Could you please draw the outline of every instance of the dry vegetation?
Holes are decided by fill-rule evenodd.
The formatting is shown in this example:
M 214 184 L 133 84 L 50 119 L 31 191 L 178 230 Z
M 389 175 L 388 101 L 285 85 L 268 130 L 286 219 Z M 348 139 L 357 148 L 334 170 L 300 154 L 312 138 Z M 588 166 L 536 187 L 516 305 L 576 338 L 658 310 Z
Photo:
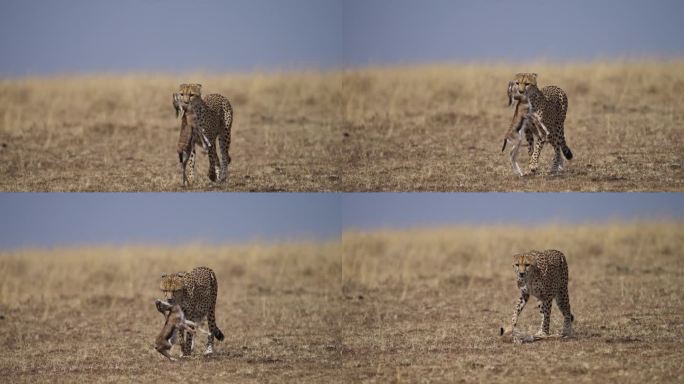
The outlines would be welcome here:
M 680 382 L 684 376 L 682 352 L 684 341 L 684 258 L 684 227 L 673 222 L 539 228 L 490 227 L 378 232 L 346 232 L 340 243 L 225 246 L 150 247 L 146 246 L 0 251 L 0 375 L 11 382 L 114 382 L 203 381 L 216 382 L 417 382 L 422 381 L 509 382 L 512 377 L 525 382 L 571 381 L 576 382 Z M 567 253 L 570 267 L 570 293 L 575 319 L 575 339 L 518 345 L 500 342 L 498 328 L 509 319 L 517 296 L 509 255 L 522 249 L 554 247 Z M 212 266 L 219 280 L 217 322 L 227 336 L 211 359 L 200 356 L 205 340 L 202 336 L 192 358 L 169 364 L 151 346 L 164 320 L 153 306 L 159 273 L 189 269 L 198 265 Z M 539 318 L 533 299 L 519 321 L 523 332 L 537 329 Z M 563 324 L 558 308 L 553 308 L 551 330 L 557 333 Z
M 670 62 L 557 64 L 548 63 L 487 65 L 480 64 L 396 69 L 368 69 L 346 73 L 344 82 L 342 176 L 341 189 L 345 191 L 590 191 L 684 191 L 684 98 L 684 60 Z M 516 72 L 538 72 L 540 86 L 557 85 L 566 90 L 570 103 L 566 126 L 566 139 L 575 156 L 574 161 L 560 177 L 547 176 L 553 152 L 550 146 L 544 147 L 540 164 L 541 176 L 520 178 L 511 170 L 507 154 L 501 153 L 503 138 L 513 115 L 513 109 L 507 108 L 506 87 Z M 527 151 L 522 149 L 521 164 L 527 165 Z
M 179 128 L 171 104 L 171 94 L 181 82 L 190 81 L 204 83 L 204 93 L 219 92 L 230 98 L 236 112 L 231 150 L 233 160 L 229 183 L 217 186 L 206 179 L 207 158 L 202 155 L 196 167 L 201 178 L 188 190 L 259 191 L 538 191 L 684 191 L 684 100 L 684 61 L 665 62 L 599 62 L 584 64 L 483 64 L 351 70 L 342 72 L 227 75 L 108 75 L 0 80 L 0 191 L 181 191 L 175 147 Z M 555 84 L 567 90 L 570 102 L 565 134 L 576 159 L 560 177 L 546 175 L 553 151 L 547 146 L 542 155 L 543 174 L 519 179 L 510 168 L 507 156 L 499 151 L 514 111 L 506 107 L 505 88 L 517 71 L 538 71 L 541 86 Z
M 550 382 L 682 382 L 684 375 L 682 351 L 684 347 L 684 225 L 671 223 L 627 224 L 533 228 L 503 227 L 462 228 L 394 232 L 346 233 L 343 237 L 343 291 L 348 303 L 343 309 L 343 372 L 350 382 Z M 499 327 L 510 319 L 518 295 L 511 263 L 511 254 L 518 250 L 556 248 L 567 253 L 570 271 L 570 293 L 576 338 L 565 341 L 555 340 L 521 345 L 505 344 L 498 339 Z M 533 298 L 521 315 L 520 328 L 532 332 L 538 329 L 540 317 Z M 551 333 L 561 332 L 563 318 L 554 303 L 551 319 Z
M 165 191 L 188 190 L 241 191 L 321 191 L 337 189 L 339 162 L 329 155 L 340 142 L 338 108 L 340 76 L 311 73 L 286 74 L 216 75 L 196 74 L 181 76 L 143 75 L 70 76 L 50 78 L 34 78 L 0 81 L 0 176 L 0 191 Z M 207 156 L 201 154 L 195 170 L 199 177 L 191 188 L 181 189 L 176 147 L 180 124 L 171 105 L 171 95 L 181 82 L 202 82 L 204 93 L 221 93 L 230 99 L 236 113 L 232 131 L 230 179 L 227 184 L 213 185 L 206 176 L 208 164 Z
M 278 246 L 235 246 L 223 247 L 191 246 L 176 248 L 148 247 L 105 247 L 47 250 L 0 252 L 0 377 L 2 382 L 76 382 L 93 383 L 116 382 L 279 382 L 326 381 L 339 371 L 341 342 L 339 319 L 333 310 L 341 299 L 339 292 L 340 264 L 339 243 L 325 244 L 286 244 Z M 215 269 L 219 284 L 217 323 L 225 335 L 225 341 L 215 343 L 216 353 L 211 359 L 200 356 L 207 339 L 201 335 L 193 357 L 174 363 L 167 362 L 152 346 L 164 320 L 154 307 L 153 299 L 159 297 L 158 282 L 160 273 L 191 269 L 200 264 Z M 178 346 L 171 351 L 176 356 Z

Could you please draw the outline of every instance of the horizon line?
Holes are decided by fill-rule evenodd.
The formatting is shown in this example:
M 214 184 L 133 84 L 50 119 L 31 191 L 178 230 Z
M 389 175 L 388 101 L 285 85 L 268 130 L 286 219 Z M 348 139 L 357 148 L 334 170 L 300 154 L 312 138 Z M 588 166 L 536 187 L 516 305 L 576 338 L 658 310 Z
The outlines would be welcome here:
M 176 71 L 163 70 L 135 69 L 72 72 L 68 71 L 48 73 L 16 74 L 0 74 L 0 81 L 11 80 L 23 80 L 57 78 L 101 77 L 148 76 L 152 75 L 165 77 L 195 75 L 210 76 L 236 76 L 234 77 L 261 75 L 291 75 L 314 74 L 333 74 L 348 71 L 379 70 L 410 69 L 437 67 L 481 66 L 528 65 L 548 65 L 579 66 L 597 64 L 674 64 L 684 61 L 684 55 L 675 55 L 673 56 L 620 56 L 572 59 L 558 59 L 546 57 L 540 57 L 532 59 L 498 59 L 494 58 L 476 59 L 453 59 L 420 61 L 422 60 L 408 60 L 404 62 L 383 63 L 379 61 L 362 64 L 351 64 L 321 68 L 315 66 L 309 67 L 291 68 L 287 67 L 279 68 L 256 68 L 244 70 L 227 69 L 223 70 L 200 68 Z

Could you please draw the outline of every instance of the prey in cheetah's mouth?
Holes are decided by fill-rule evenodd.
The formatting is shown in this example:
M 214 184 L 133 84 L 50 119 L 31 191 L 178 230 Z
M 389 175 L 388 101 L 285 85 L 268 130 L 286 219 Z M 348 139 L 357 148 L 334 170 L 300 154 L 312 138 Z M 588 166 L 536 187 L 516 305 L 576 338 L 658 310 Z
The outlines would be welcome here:
M 182 118 L 185 114 L 185 110 L 186 108 L 184 107 L 182 102 L 178 93 L 174 93 L 173 96 L 173 105 L 175 109 L 177 118 Z

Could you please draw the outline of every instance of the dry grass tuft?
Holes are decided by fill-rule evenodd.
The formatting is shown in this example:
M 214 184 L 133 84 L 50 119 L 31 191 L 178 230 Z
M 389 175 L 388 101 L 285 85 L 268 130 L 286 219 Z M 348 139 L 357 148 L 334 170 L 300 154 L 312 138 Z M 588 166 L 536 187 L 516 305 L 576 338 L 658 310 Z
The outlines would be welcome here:
M 298 244 L 213 247 L 207 246 L 191 246 L 176 248 L 154 247 L 108 247 L 0 252 L 0 366 L 0 376 L 13 382 L 107 382 L 122 381 L 145 382 L 212 382 L 321 381 L 334 376 L 339 368 L 340 328 L 335 303 L 341 300 L 339 293 L 340 264 L 339 243 L 324 244 Z M 158 281 L 160 273 L 186 270 L 205 264 L 215 270 L 219 284 L 217 323 L 225 335 L 225 341 L 215 344 L 216 353 L 211 359 L 201 356 L 206 340 L 204 336 L 199 337 L 193 357 L 176 363 L 169 363 L 153 349 L 154 339 L 163 326 L 163 318 L 154 307 L 153 299 L 160 296 Z M 176 355 L 180 347 L 174 347 L 172 354 Z
M 347 300 L 343 318 L 343 372 L 354 382 L 541 382 L 680 382 L 684 376 L 682 352 L 684 340 L 684 259 L 684 225 L 676 223 L 636 223 L 630 224 L 536 227 L 488 227 L 345 233 L 343 237 L 343 292 Z M 506 343 L 499 339 L 499 327 L 510 320 L 517 297 L 511 255 L 520 250 L 557 248 L 567 254 L 570 271 L 570 294 L 576 337 L 567 341 L 554 340 L 522 345 Z M 540 319 L 535 300 L 531 301 L 520 317 L 520 330 L 534 333 L 538 328 Z M 551 320 L 551 333 L 560 333 L 563 318 L 554 304 Z

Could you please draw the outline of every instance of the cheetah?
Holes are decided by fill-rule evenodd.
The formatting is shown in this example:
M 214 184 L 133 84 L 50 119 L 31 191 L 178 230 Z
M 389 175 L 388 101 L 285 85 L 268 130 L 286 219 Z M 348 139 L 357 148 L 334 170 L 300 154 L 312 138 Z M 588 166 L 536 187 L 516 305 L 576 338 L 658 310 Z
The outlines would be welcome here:
M 564 133 L 564 124 L 568 108 L 568 99 L 566 93 L 560 88 L 556 86 L 547 86 L 540 90 L 537 86 L 537 73 L 517 73 L 511 90 L 515 97 L 528 100 L 531 108 L 530 113 L 536 114 L 543 129 L 547 134 L 539 139 L 532 151 L 529 165 L 530 173 L 537 173 L 539 156 L 545 143 L 549 141 L 554 149 L 555 155 L 550 172 L 555 173 L 563 169 L 563 157 L 568 160 L 572 160 L 573 155 L 565 140 Z M 528 143 L 532 145 L 531 137 L 527 136 Z
M 542 316 L 541 326 L 536 336 L 542 337 L 548 336 L 549 332 L 550 316 L 552 301 L 555 298 L 557 304 L 564 317 L 562 336 L 567 337 L 572 336 L 572 324 L 574 317 L 571 311 L 568 290 L 568 268 L 565 256 L 562 252 L 555 250 L 536 251 L 533 250 L 513 256 L 513 265 L 517 279 L 517 285 L 520 290 L 520 297 L 512 317 L 511 328 L 515 329 L 519 315 L 525 306 L 531 294 L 540 300 L 540 309 Z M 502 327 L 501 334 L 505 332 Z
M 179 330 L 184 330 L 194 335 L 196 325 L 194 322 L 187 320 L 181 308 L 178 304 L 172 304 L 158 299 L 154 301 L 158 311 L 165 315 L 165 323 L 160 333 L 157 337 L 155 344 L 155 349 L 169 360 L 173 361 L 177 360 L 170 355 L 170 351 L 178 336 Z
M 187 182 L 193 179 L 195 155 L 195 144 L 199 142 L 208 153 L 209 161 L 208 177 L 213 182 L 225 182 L 228 177 L 228 166 L 231 161 L 229 150 L 231 139 L 231 130 L 233 118 L 233 109 L 228 99 L 219 94 L 210 94 L 202 97 L 201 90 L 201 84 L 181 84 L 178 93 L 173 94 L 173 105 L 176 111 L 176 115 L 182 117 L 181 130 L 178 147 L 178 151 L 181 168 L 182 183 L 185 187 Z M 217 138 L 221 154 L 221 160 L 217 155 L 215 145 Z M 190 166 L 186 176 L 185 172 L 186 166 Z M 202 140 L 190 140 L 194 137 Z M 187 131 L 189 125 L 192 131 Z
M 165 299 L 171 303 L 180 305 L 188 320 L 198 323 L 206 316 L 210 333 L 207 340 L 207 344 L 204 354 L 209 356 L 214 352 L 213 345 L 214 337 L 221 341 L 225 338 L 216 324 L 215 317 L 215 311 L 217 295 L 217 280 L 213 271 L 206 267 L 198 267 L 187 273 L 183 272 L 161 275 L 160 288 L 164 293 Z M 193 342 L 192 334 L 180 332 L 180 341 L 182 348 L 182 355 L 187 356 L 191 354 Z
M 519 151 L 524 137 L 528 141 L 528 154 L 532 156 L 534 137 L 541 138 L 549 133 L 541 123 L 537 114 L 531 112 L 531 106 L 527 99 L 524 95 L 514 95 L 515 82 L 511 81 L 508 86 L 508 91 L 509 105 L 514 107 L 515 112 L 512 120 L 503 142 L 502 153 L 505 149 L 508 142 L 513 146 L 510 152 L 510 159 L 513 170 L 520 176 L 524 175 L 517 161 Z M 513 102 L 514 98 L 516 102 L 514 106 Z

